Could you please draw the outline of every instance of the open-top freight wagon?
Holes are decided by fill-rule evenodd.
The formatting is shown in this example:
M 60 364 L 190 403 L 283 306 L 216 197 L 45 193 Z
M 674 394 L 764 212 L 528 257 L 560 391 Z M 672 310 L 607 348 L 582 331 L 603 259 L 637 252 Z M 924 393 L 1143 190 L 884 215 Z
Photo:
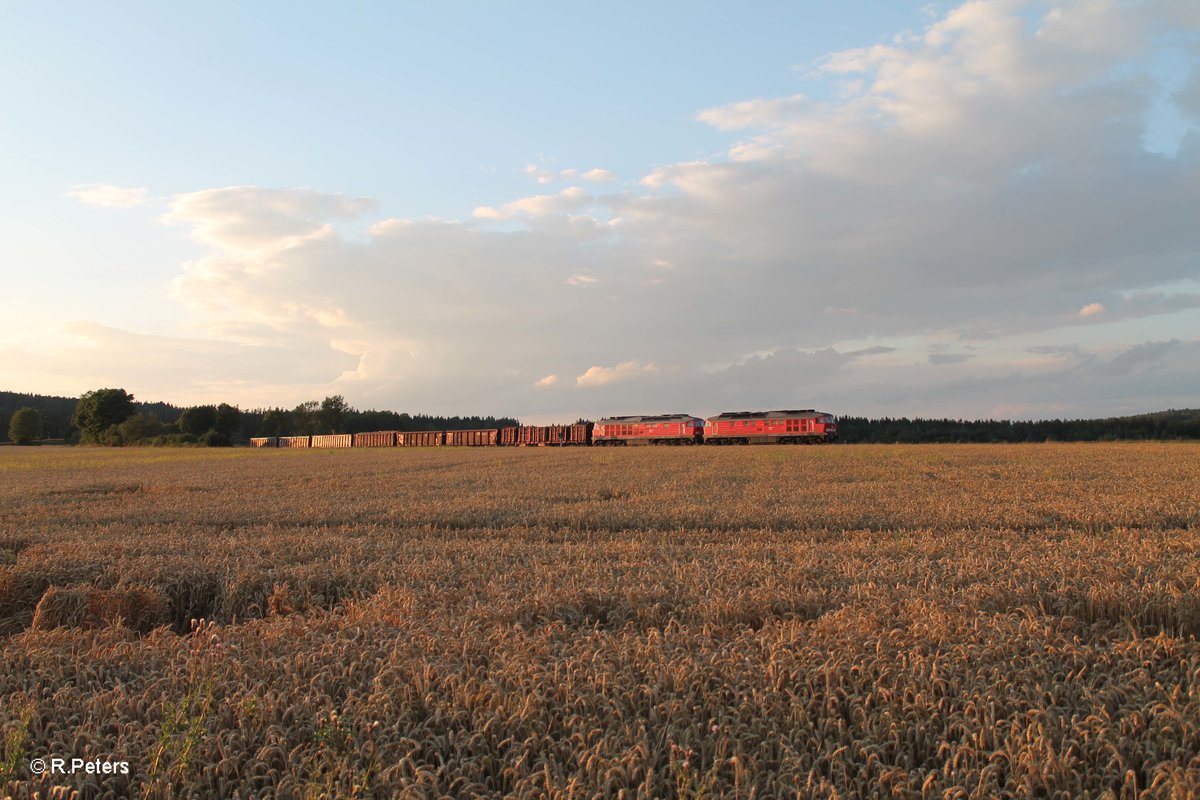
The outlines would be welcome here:
M 311 436 L 282 436 L 278 438 L 278 447 L 294 447 L 309 448 Z
M 498 429 L 483 429 L 479 430 L 453 430 L 445 432 L 445 446 L 496 446 L 498 441 Z
M 328 434 L 326 435 L 313 435 L 311 438 L 311 447 L 316 448 L 348 448 L 353 446 L 353 436 L 350 434 Z
M 395 446 L 397 432 L 393 431 L 378 431 L 374 432 L 366 432 L 353 434 L 353 447 L 390 447 Z
M 704 427 L 704 441 L 708 444 L 795 444 L 832 442 L 836 439 L 837 429 L 835 418 L 831 415 L 810 409 L 800 410 L 784 410 L 761 412 L 726 412 L 708 419 Z
M 445 440 L 444 438 L 445 432 L 441 431 L 413 431 L 409 432 L 396 432 L 396 446 L 422 447 L 429 447 L 442 446 Z
M 499 444 L 505 446 L 585 446 L 592 443 L 593 423 L 577 423 L 570 425 L 527 426 L 511 426 L 500 429 Z

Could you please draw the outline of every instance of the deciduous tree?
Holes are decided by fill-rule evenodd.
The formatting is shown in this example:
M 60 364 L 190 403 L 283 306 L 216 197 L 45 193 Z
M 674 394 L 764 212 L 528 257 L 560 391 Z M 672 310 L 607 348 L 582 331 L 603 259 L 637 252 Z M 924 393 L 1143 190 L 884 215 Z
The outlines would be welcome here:
M 104 435 L 110 428 L 119 425 L 134 414 L 134 396 L 121 389 L 106 388 L 86 392 L 78 401 L 71 423 L 80 431 L 81 439 L 84 443 L 100 443 Z
M 35 409 L 28 407 L 23 407 L 15 412 L 11 418 L 8 429 L 8 438 L 14 443 L 20 445 L 32 444 L 43 436 L 43 419 L 41 414 Z

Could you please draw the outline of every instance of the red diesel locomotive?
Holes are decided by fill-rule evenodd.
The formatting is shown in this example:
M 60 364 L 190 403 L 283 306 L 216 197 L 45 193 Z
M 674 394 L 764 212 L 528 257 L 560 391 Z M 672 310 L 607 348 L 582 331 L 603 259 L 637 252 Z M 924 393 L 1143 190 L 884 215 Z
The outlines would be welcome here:
M 704 430 L 704 439 L 707 444 L 740 444 L 773 443 L 786 444 L 825 443 L 835 441 L 837 432 L 836 419 L 831 415 L 810 409 L 802 410 L 783 410 L 763 412 L 726 412 L 707 419 Z
M 687 414 L 666 414 L 650 416 L 620 416 L 601 419 L 595 424 L 592 437 L 592 444 L 602 446 L 641 444 L 690 445 L 703 443 L 704 420 Z

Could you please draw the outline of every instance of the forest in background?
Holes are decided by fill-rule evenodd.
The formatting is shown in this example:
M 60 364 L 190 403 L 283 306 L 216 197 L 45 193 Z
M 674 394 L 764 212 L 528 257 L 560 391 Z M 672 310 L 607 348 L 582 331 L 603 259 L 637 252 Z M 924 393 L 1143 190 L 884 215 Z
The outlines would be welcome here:
M 208 429 L 215 428 L 218 409 L 226 411 L 219 428 L 234 444 L 256 436 L 352 433 L 380 430 L 414 431 L 489 428 L 519 424 L 517 418 L 484 416 L 448 416 L 353 408 L 339 395 L 319 401 L 309 401 L 289 410 L 281 407 L 243 410 L 227 404 L 186 408 L 162 402 L 132 402 L 133 413 L 124 423 L 127 433 L 104 443 L 113 444 L 174 444 L 196 442 Z M 840 443 L 957 443 L 1200 439 L 1200 409 L 1181 409 L 1118 417 L 1090 419 L 1056 419 L 1031 421 L 904 418 L 843 416 L 838 419 Z M 81 432 L 71 423 L 80 399 L 0 391 L 0 441 L 8 441 L 9 421 L 20 408 L 34 408 L 42 418 L 42 439 L 79 442 Z
M 290 409 L 280 407 L 243 410 L 227 404 L 183 407 L 161 402 L 139 402 L 131 398 L 130 413 L 106 428 L 117 427 L 101 440 L 91 443 L 110 444 L 188 444 L 199 441 L 211 429 L 236 444 L 257 436 L 353 433 L 380 430 L 420 431 L 429 430 L 458 430 L 516 425 L 518 421 L 510 417 L 444 416 L 383 410 L 359 410 L 348 405 L 342 396 L 336 395 L 320 401 L 308 401 Z M 33 408 L 41 416 L 43 440 L 79 443 L 82 433 L 73 420 L 81 399 L 0 391 L 0 441 L 7 441 L 11 418 L 21 408 Z

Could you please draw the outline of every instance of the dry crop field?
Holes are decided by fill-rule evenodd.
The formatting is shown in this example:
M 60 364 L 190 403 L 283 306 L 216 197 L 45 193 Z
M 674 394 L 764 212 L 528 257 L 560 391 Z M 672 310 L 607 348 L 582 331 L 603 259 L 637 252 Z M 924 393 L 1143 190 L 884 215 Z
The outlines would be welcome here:
M 695 448 L 272 451 L 0 449 L 0 794 L 16 797 L 629 797 L 1196 797 L 1200 781 L 1200 444 L 1149 444 Z M 31 775 L 29 759 L 54 756 L 129 762 L 129 775 Z

